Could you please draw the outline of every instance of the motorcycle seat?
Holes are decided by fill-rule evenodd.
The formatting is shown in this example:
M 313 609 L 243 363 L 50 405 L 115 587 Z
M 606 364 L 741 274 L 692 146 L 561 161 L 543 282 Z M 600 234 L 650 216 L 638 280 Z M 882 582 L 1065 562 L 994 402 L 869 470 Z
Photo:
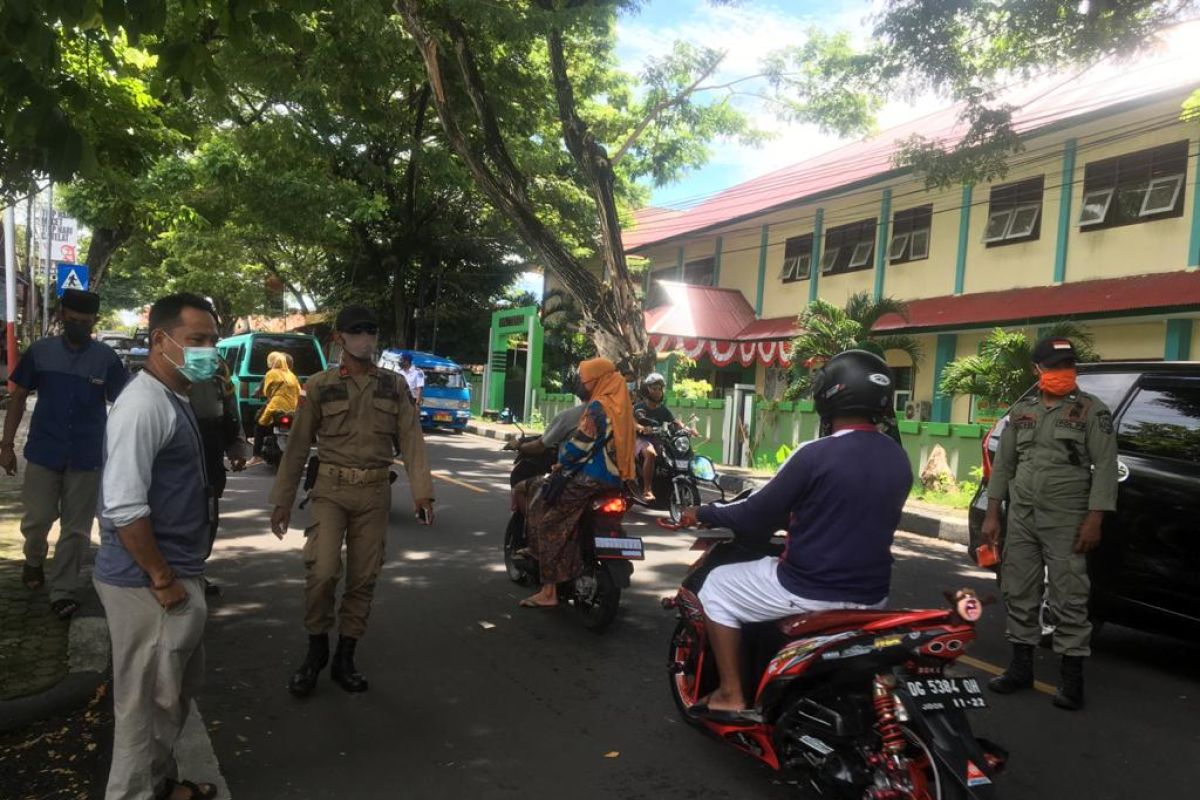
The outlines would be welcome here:
M 886 618 L 895 617 L 902 613 L 894 609 L 840 609 L 834 610 L 802 613 L 779 620 L 778 625 L 780 630 L 789 637 L 806 636 L 838 629 L 855 629 Z

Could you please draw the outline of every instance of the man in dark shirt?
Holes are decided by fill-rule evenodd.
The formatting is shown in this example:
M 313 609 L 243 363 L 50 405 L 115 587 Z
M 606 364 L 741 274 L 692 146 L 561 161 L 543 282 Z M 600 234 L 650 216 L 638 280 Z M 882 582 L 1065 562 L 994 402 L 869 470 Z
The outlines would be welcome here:
M 26 466 L 22 497 L 24 512 L 21 528 L 25 539 L 23 581 L 31 591 L 44 585 L 49 532 L 57 519 L 61 528 L 50 570 L 50 597 L 52 610 L 60 619 L 68 619 L 78 608 L 75 593 L 83 560 L 88 548 L 97 503 L 107 402 L 114 401 L 129 377 L 114 349 L 91 339 L 101 301 L 97 294 L 68 289 L 62 298 L 60 312 L 65 334 L 35 341 L 20 360 L 10 378 L 14 386 L 0 444 L 0 466 L 10 475 L 16 475 L 17 465 L 14 443 L 31 392 L 38 396 L 24 451 Z
M 817 413 L 831 428 L 832 434 L 799 447 L 765 486 L 742 502 L 686 509 L 681 523 L 725 527 L 744 534 L 770 534 L 783 528 L 789 532 L 783 557 L 722 566 L 711 571 L 699 594 L 708 620 L 707 627 L 721 682 L 705 704 L 709 713 L 738 713 L 746 708 L 740 670 L 740 627 L 743 623 L 766 621 L 804 612 L 842 608 L 882 608 L 886 603 L 890 585 L 892 539 L 913 481 L 906 452 L 875 427 L 892 401 L 892 377 L 884 361 L 871 353 L 854 350 L 831 358 L 812 382 Z
M 643 380 L 641 392 L 644 399 L 634 406 L 634 412 L 638 434 L 635 455 L 635 459 L 639 460 L 643 486 L 643 497 L 648 502 L 654 502 L 653 481 L 657 452 L 651 432 L 654 426 L 669 426 L 676 421 L 674 415 L 663 402 L 665 391 L 665 379 L 660 373 L 652 372 Z

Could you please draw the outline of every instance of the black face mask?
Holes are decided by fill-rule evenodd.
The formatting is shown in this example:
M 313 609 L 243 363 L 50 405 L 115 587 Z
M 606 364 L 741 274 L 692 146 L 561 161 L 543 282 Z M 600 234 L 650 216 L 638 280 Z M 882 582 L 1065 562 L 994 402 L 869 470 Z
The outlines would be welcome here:
M 63 322 L 64 333 L 68 341 L 73 344 L 78 345 L 84 344 L 90 340 L 93 329 L 93 325 L 89 323 L 73 320 L 67 320 Z

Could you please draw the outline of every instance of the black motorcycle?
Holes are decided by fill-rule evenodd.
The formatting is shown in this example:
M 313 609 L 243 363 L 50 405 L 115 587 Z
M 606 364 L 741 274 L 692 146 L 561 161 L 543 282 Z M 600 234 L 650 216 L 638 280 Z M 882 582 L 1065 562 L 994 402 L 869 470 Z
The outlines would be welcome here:
M 582 549 L 583 575 L 558 586 L 558 596 L 575 606 L 585 627 L 598 633 L 608 628 L 618 613 L 621 590 L 630 586 L 633 569 L 632 561 L 644 559 L 643 539 L 625 534 L 621 522 L 628 505 L 622 490 L 614 489 L 595 496 L 580 521 L 579 545 Z M 536 558 L 526 547 L 526 517 L 514 502 L 505 534 L 503 551 L 506 570 L 510 579 L 521 586 L 539 586 L 541 582 Z M 536 456 L 529 456 L 517 451 L 510 477 L 510 486 L 515 486 L 522 481 L 548 473 L 556 461 L 556 450 L 548 449 Z M 516 442 L 525 443 L 538 437 L 523 435 Z
M 262 458 L 273 469 L 278 467 L 285 451 L 290 433 L 290 429 L 294 419 L 294 413 L 281 411 L 275 412 L 270 433 L 265 434 L 262 449 Z
M 648 505 L 636 497 L 630 497 L 635 502 L 660 510 L 667 510 L 671 523 L 678 523 L 685 507 L 701 505 L 699 483 L 710 483 L 722 492 L 715 467 L 711 459 L 696 455 L 693 448 L 691 430 L 677 422 L 656 425 L 646 420 L 639 420 L 641 424 L 650 430 L 649 436 L 654 440 L 657 455 L 652 486 L 655 499 Z

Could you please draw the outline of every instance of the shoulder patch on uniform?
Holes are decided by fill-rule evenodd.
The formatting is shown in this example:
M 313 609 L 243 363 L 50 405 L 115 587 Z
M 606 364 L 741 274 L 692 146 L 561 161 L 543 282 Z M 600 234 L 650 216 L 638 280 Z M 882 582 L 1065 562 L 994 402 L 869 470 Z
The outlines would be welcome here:
M 341 400 L 349 400 L 349 392 L 347 386 L 339 382 L 339 383 L 322 386 L 318 388 L 318 401 L 322 403 Z
M 1102 433 L 1107 434 L 1113 434 L 1114 428 L 1112 415 L 1109 410 L 1105 409 L 1097 413 L 1097 419 L 1098 425 Z

